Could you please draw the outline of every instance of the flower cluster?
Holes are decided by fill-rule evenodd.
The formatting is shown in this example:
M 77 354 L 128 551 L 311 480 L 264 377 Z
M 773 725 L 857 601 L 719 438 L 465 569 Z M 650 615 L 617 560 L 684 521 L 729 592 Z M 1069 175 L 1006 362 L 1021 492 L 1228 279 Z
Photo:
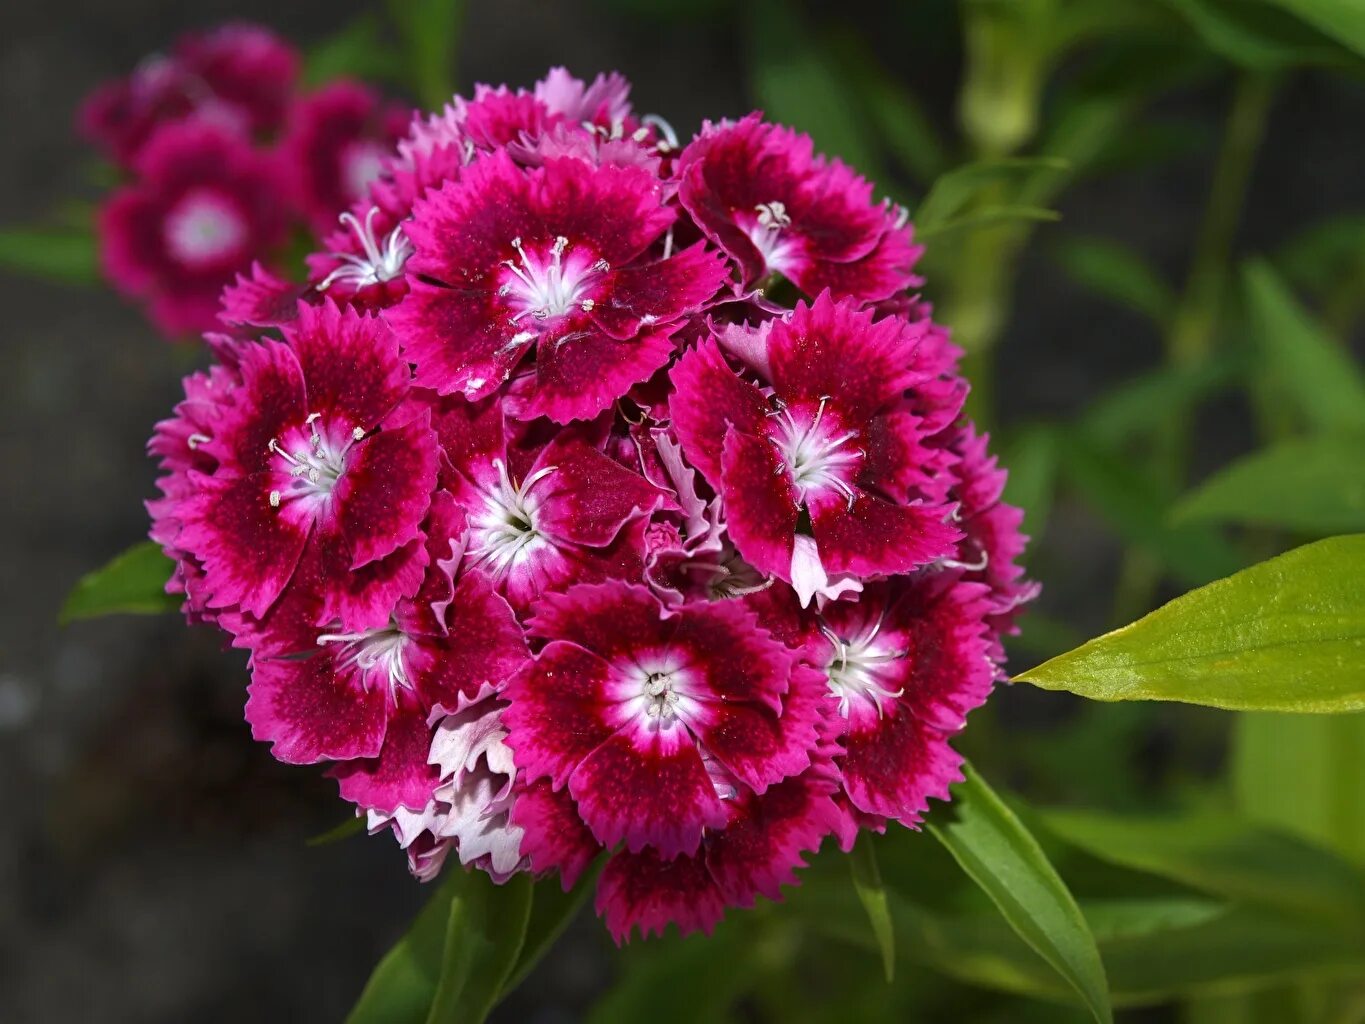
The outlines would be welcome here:
M 530 91 L 485 87 L 414 124 L 294 284 L 258 266 L 225 292 L 213 368 L 187 379 L 185 399 L 150 442 L 164 469 L 152 534 L 178 563 L 173 584 L 192 620 L 216 622 L 251 656 L 247 721 L 283 762 L 324 765 L 375 832 L 391 831 L 425 880 L 451 856 L 500 880 L 516 872 L 557 873 L 566 888 L 602 856 L 597 905 L 613 935 L 711 928 L 726 908 L 774 897 L 826 837 L 849 849 L 859 828 L 914 827 L 960 773 L 950 739 L 1000 676 L 1001 638 L 1034 590 L 1018 569 L 1020 512 L 1000 502 L 1004 474 L 961 411 L 965 391 L 953 346 L 915 293 L 917 248 L 904 210 L 874 202 L 870 185 L 841 163 L 812 153 L 810 139 L 754 116 L 709 125 L 684 146 L 661 118 L 635 115 L 618 75 L 583 83 L 557 68 Z
M 260 26 L 235 24 L 181 38 L 169 55 L 149 57 L 131 75 L 98 88 L 83 102 L 77 127 L 127 178 L 102 207 L 98 225 L 105 273 L 119 291 L 146 304 L 152 320 L 167 337 L 181 337 L 215 327 L 221 290 L 256 260 L 276 260 L 292 223 L 301 222 L 320 232 L 335 226 L 336 212 L 363 197 L 411 118 L 406 108 L 385 105 L 369 87 L 340 79 L 308 94 L 298 91 L 300 58 L 295 50 Z

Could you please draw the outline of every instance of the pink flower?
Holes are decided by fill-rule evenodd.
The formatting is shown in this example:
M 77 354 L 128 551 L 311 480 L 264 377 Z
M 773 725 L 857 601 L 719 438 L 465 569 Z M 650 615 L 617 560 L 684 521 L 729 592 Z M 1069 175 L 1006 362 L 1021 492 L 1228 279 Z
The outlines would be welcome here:
M 704 830 L 722 828 L 730 817 L 713 781 L 708 762 L 732 781 L 736 792 L 759 793 L 808 767 L 818 719 L 815 680 L 788 649 L 761 629 L 751 613 L 735 603 L 695 604 L 668 611 L 646 588 L 617 582 L 595 585 L 585 584 L 542 598 L 529 624 L 531 634 L 548 642 L 533 662 L 508 683 L 507 742 L 529 780 L 548 779 L 556 791 L 567 787 L 581 819 L 602 846 L 624 842 L 633 853 L 652 846 L 665 859 L 696 851 Z
M 881 300 L 920 282 L 910 271 L 922 250 L 913 245 L 904 213 L 872 202 L 872 186 L 840 162 L 815 156 L 810 138 L 783 127 L 762 122 L 757 113 L 738 121 L 709 125 L 679 156 L 680 200 L 705 235 L 739 263 L 745 287 L 759 284 L 770 275 L 781 274 L 812 298 L 823 290 L 865 301 Z
M 836 302 L 823 294 L 812 306 L 798 305 L 787 321 L 773 321 L 764 334 L 761 357 L 769 375 L 766 388 L 733 372 L 713 339 L 684 355 L 670 374 L 676 389 L 669 406 L 684 452 L 724 500 L 728 532 L 740 554 L 756 568 L 793 585 L 805 604 L 841 574 L 857 578 L 907 572 L 950 553 L 960 532 L 945 522 L 951 509 L 902 498 L 916 473 L 924 419 L 907 408 L 905 394 L 933 379 L 917 357 L 923 329 L 893 317 L 877 322 L 846 299 Z M 809 534 L 801 526 L 803 513 L 809 517 Z
M 420 200 L 405 231 L 417 251 L 408 262 L 409 296 L 384 314 L 404 339 L 404 355 L 415 364 L 416 382 L 443 394 L 460 393 L 473 400 L 494 393 L 533 352 L 535 364 L 516 380 L 506 399 L 510 413 L 522 419 L 547 416 L 559 423 L 593 416 L 669 361 L 680 319 L 704 308 L 725 281 L 722 258 L 699 243 L 677 252 L 650 252 L 675 220 L 660 182 L 639 168 L 591 165 L 573 158 L 552 159 L 539 169 L 522 170 L 500 151 L 475 163 L 456 181 Z
M 819 629 L 824 641 L 821 660 L 843 752 L 836 758 L 849 801 L 861 812 L 917 825 L 928 806 L 928 797 L 948 800 L 948 785 L 960 780 L 961 757 L 949 747 L 949 737 L 963 727 L 967 713 L 985 701 L 995 677 L 986 618 L 991 606 L 984 585 L 964 582 L 956 573 L 944 571 L 872 584 L 856 602 L 832 602 L 819 612 Z
M 82 103 L 77 122 L 82 135 L 101 148 L 112 160 L 132 168 L 142 147 L 160 126 L 194 116 L 245 136 L 273 133 L 281 125 L 287 101 L 297 78 L 300 60 L 296 51 L 266 29 L 250 24 L 226 24 L 206 33 L 182 36 L 169 56 L 154 56 L 144 61 L 130 76 L 100 86 Z
M 287 224 L 278 168 L 241 139 L 207 123 L 187 122 L 164 127 L 140 152 L 137 162 L 138 180 L 115 191 L 100 212 L 98 226 L 104 270 L 120 293 L 149 302 L 151 316 L 162 331 L 173 338 L 214 327 L 220 294 L 240 269 L 267 255 L 283 239 Z
M 393 148 L 406 129 L 409 115 L 403 107 L 383 104 L 376 93 L 360 83 L 338 80 L 297 101 L 290 111 L 286 135 L 281 144 L 282 160 L 293 172 L 295 201 L 319 235 L 334 230 L 340 215 L 367 196 L 370 185 L 382 174 Z
M 435 483 L 437 452 L 427 410 L 406 403 L 409 372 L 397 353 L 397 340 L 383 324 L 331 306 L 301 307 L 297 323 L 285 329 L 285 343 L 266 340 L 241 346 L 239 361 L 242 383 L 203 449 L 218 462 L 213 472 L 189 474 L 196 492 L 182 501 L 179 543 L 203 565 L 206 602 L 212 608 L 238 606 L 249 616 L 262 617 L 294 581 L 321 594 L 324 617 L 340 619 L 343 631 L 375 627 L 410 571 L 403 568 L 420 552 L 421 529 Z M 360 581 L 376 584 L 377 590 L 361 592 Z
M 462 515 L 463 569 L 485 576 L 517 609 L 525 609 L 544 593 L 574 583 L 616 579 L 639 580 L 642 570 L 640 533 L 650 513 L 673 505 L 669 493 L 606 457 L 582 437 L 568 433 L 542 446 L 508 443 L 515 424 L 506 422 L 502 408 L 493 402 L 471 404 L 457 398 L 440 403 L 434 422 L 447 465 L 447 487 Z

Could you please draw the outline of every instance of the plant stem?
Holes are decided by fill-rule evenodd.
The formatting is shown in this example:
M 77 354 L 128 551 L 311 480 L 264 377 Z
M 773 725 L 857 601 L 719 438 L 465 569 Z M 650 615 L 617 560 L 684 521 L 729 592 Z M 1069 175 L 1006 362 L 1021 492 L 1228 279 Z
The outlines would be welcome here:
M 1165 340 L 1166 364 L 1177 369 L 1190 369 L 1208 359 L 1214 347 L 1229 275 L 1232 248 L 1254 162 L 1264 136 L 1267 116 L 1274 91 L 1274 81 L 1264 74 L 1243 71 L 1237 79 L 1211 183 L 1210 192 L 1182 297 L 1171 319 Z M 1161 576 L 1142 552 L 1126 552 L 1112 612 L 1115 622 L 1126 622 L 1148 610 Z M 1173 415 L 1158 436 L 1154 459 L 1159 476 L 1174 492 L 1183 489 L 1188 468 L 1193 418 L 1187 411 Z

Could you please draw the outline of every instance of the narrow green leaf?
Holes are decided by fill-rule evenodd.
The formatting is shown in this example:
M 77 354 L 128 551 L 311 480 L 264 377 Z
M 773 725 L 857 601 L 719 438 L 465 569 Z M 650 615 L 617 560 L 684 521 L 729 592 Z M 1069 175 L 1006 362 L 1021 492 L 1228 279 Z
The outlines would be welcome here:
M 1284 442 L 1232 462 L 1176 504 L 1171 516 L 1174 522 L 1227 522 L 1268 526 L 1320 534 L 1365 530 L 1365 438 L 1322 436 Z
M 1164 367 L 1136 377 L 1098 398 L 1082 416 L 1078 433 L 1101 446 L 1114 448 L 1150 433 L 1168 422 L 1173 415 L 1186 412 L 1200 401 L 1227 388 L 1243 373 L 1245 360 L 1233 353 L 1225 353 L 1192 367 Z
M 787 124 L 811 135 L 818 151 L 843 159 L 871 181 L 885 181 L 871 135 L 859 114 L 861 104 L 820 36 L 806 24 L 799 11 L 774 0 L 756 0 L 747 7 L 751 15 L 749 38 L 751 42 L 750 83 L 755 99 L 770 120 Z
M 1365 534 L 1326 539 L 1300 548 L 1183 595 L 1136 622 L 1091 641 L 1015 678 L 1049 690 L 1066 690 L 1094 700 L 1174 700 L 1236 710 L 1335 712 L 1365 709 Z
M 1208 813 L 1167 817 L 1116 815 L 1082 811 L 1038 811 L 1047 829 L 1066 841 L 1109 863 L 1162 876 L 1221 897 L 1274 910 L 1333 921 L 1356 931 L 1365 930 L 1365 879 L 1351 866 L 1329 852 L 1294 838 L 1233 818 Z
M 131 547 L 100 568 L 84 576 L 69 594 L 59 614 L 59 622 L 64 624 L 75 620 L 122 613 L 153 614 L 174 611 L 181 606 L 181 596 L 166 593 L 165 588 L 175 565 L 153 541 L 143 541 Z
M 97 284 L 100 279 L 96 241 L 90 229 L 17 227 L 0 230 L 0 268 L 31 276 L 70 284 L 89 285 Z
M 1003 500 L 1023 509 L 1025 517 L 1023 524 L 1024 532 L 1035 539 L 1041 537 L 1047 523 L 1056 486 L 1058 463 L 1057 441 L 1054 429 L 1046 426 L 1037 426 L 1025 430 L 1006 445 L 1006 456 L 1001 463 L 1009 468 Z
M 887 903 L 887 893 L 882 881 L 875 851 L 867 835 L 863 835 L 858 840 L 849 858 L 853 884 L 859 900 L 867 914 L 871 928 L 881 954 L 885 979 L 889 985 L 894 980 L 895 951 L 895 934 Z
M 998 188 L 1008 197 L 1012 188 L 1016 190 L 1040 172 L 1052 178 L 1064 174 L 1070 167 L 1069 161 L 1056 157 L 1017 157 L 976 162 L 961 166 L 939 177 L 915 212 L 916 229 L 920 233 L 941 230 L 957 215 L 968 208 L 984 192 Z M 992 203 L 996 208 L 1033 210 L 1050 216 L 1036 219 L 1056 219 L 1054 211 L 1039 211 L 1039 207 L 1026 205 L 1011 208 L 1009 200 L 992 193 Z
M 404 65 L 410 85 L 425 109 L 438 110 L 453 98 L 455 79 L 455 56 L 465 10 L 465 0 L 389 0 L 388 11 L 403 41 L 406 60 Z
M 1365 280 L 1365 213 L 1337 213 L 1305 229 L 1276 253 L 1273 265 L 1297 288 L 1314 295 L 1328 294 L 1334 288 Z
M 1002 205 L 988 205 L 973 210 L 958 217 L 950 218 L 924 229 L 916 228 L 917 238 L 923 240 L 932 238 L 939 239 L 954 234 L 1009 223 L 1022 223 L 1057 222 L 1062 217 L 1057 211 L 1038 207 Z
M 1072 237 L 1054 243 L 1053 253 L 1058 262 L 1076 282 L 1104 297 L 1144 314 L 1158 324 L 1164 323 L 1175 304 L 1175 296 L 1171 287 L 1136 253 L 1118 244 L 1103 239 Z
M 1359 864 L 1365 864 L 1365 816 L 1361 812 L 1361 794 L 1365 792 L 1365 713 L 1329 716 L 1258 713 L 1237 716 L 1231 760 L 1234 791 L 1239 811 L 1252 820 L 1285 829 L 1335 851 Z
M 379 19 L 374 12 L 366 12 L 308 50 L 305 57 L 303 77 L 306 83 L 315 87 L 340 77 L 395 81 L 401 79 L 405 70 L 404 60 L 381 36 Z
M 1077 431 L 1060 436 L 1063 473 L 1122 539 L 1157 559 L 1174 578 L 1189 586 L 1201 585 L 1236 571 L 1243 564 L 1239 554 L 1218 534 L 1209 528 L 1194 526 L 1172 527 L 1168 522 L 1171 497 L 1162 486 L 1135 465 L 1100 449 Z
M 500 999 L 519 986 L 563 933 L 581 909 L 595 888 L 596 879 L 604 862 L 600 862 L 581 878 L 567 894 L 554 879 L 543 882 L 537 887 L 526 929 L 526 934 L 518 960 L 504 984 Z
M 1105 942 L 1121 941 L 1204 924 L 1224 915 L 1229 908 L 1225 902 L 1193 897 L 1170 897 L 1166 898 L 1126 898 L 1081 901 L 1081 910 L 1102 952 Z
M 928 829 L 943 843 L 969 876 L 988 895 L 1017 934 L 1067 981 L 1100 1023 L 1112 1020 L 1104 966 L 1089 927 L 1067 888 L 1032 835 L 969 765 L 963 782 L 953 788 L 957 821 L 940 825 L 931 822 Z
M 1361 56 L 1365 56 L 1365 5 L 1358 0 L 1267 0 L 1295 14 L 1300 18 Z
M 454 894 L 447 923 L 442 968 L 425 1024 L 482 1024 L 497 1001 L 518 960 L 525 939 L 533 897 L 534 882 L 528 873 L 518 873 L 501 885 L 495 885 L 485 872 L 475 870 L 467 872 L 465 884 Z
M 1179 12 L 1210 48 L 1224 58 L 1240 66 L 1255 70 L 1270 71 L 1302 65 L 1342 63 L 1346 56 L 1341 47 L 1320 32 L 1282 10 L 1265 3 L 1249 3 L 1244 0 L 1164 0 L 1170 7 Z
M 1292 401 L 1307 422 L 1322 430 L 1365 431 L 1365 379 L 1346 350 L 1324 334 L 1295 299 L 1268 264 L 1257 260 L 1244 266 L 1243 279 L 1250 322 L 1266 365 L 1266 378 Z
M 356 816 L 345 820 L 333 827 L 306 840 L 306 845 L 310 847 L 326 846 L 360 833 L 365 830 L 366 819 L 362 816 Z
M 450 871 L 415 919 L 414 924 L 380 961 L 371 974 L 357 1002 L 346 1019 L 347 1024 L 421 1024 L 426 1020 L 442 971 L 446 934 L 454 896 L 468 879 L 468 872 L 455 869 Z

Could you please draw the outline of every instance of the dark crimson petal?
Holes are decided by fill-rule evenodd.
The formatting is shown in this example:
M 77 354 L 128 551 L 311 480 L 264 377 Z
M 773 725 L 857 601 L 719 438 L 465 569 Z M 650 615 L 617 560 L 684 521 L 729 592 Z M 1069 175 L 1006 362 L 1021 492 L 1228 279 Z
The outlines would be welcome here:
M 569 778 L 568 786 L 581 816 L 599 842 L 609 847 L 624 842 L 632 853 L 651 845 L 667 858 L 696 852 L 704 829 L 721 827 L 727 814 L 688 730 L 676 722 L 671 729 L 626 725 L 587 756 Z
M 698 468 L 715 490 L 721 490 L 721 450 L 730 424 L 744 433 L 759 434 L 766 431 L 768 406 L 760 389 L 737 376 L 729 367 L 715 341 L 708 339 L 682 356 L 669 375 L 675 390 L 669 401 L 669 415 L 688 461 Z
M 665 644 L 674 632 L 675 623 L 661 619 L 662 605 L 646 587 L 613 581 L 608 583 L 577 585 L 564 593 L 548 594 L 537 605 L 527 627 L 532 635 L 555 640 L 566 640 L 606 659 L 631 656 L 638 648 Z
M 406 699 L 390 716 L 379 757 L 347 760 L 335 766 L 328 774 L 339 782 L 340 796 L 364 809 L 391 815 L 400 806 L 417 812 L 429 803 L 440 780 L 440 770 L 428 762 L 432 739 L 425 710 L 414 700 Z
M 571 440 L 566 443 L 553 443 L 543 451 L 536 464 L 536 469 L 553 466 L 554 470 L 538 488 L 542 503 L 536 528 L 548 535 L 599 548 L 608 544 L 618 535 L 625 521 L 664 507 L 677 507 L 666 492 L 581 441 Z
M 579 763 L 615 731 L 604 715 L 609 666 L 600 658 L 572 643 L 554 641 L 509 681 L 504 694 L 511 702 L 502 719 L 509 732 L 505 742 L 514 752 L 516 765 L 525 771 L 528 781 L 547 777 L 557 789 L 562 787 Z
M 434 285 L 420 278 L 409 277 L 409 293 L 397 304 L 382 313 L 402 340 L 403 356 L 414 365 L 414 383 L 445 395 L 458 392 L 473 401 L 490 394 L 505 382 L 527 351 L 526 344 L 510 342 L 515 333 L 503 318 L 494 318 L 487 308 L 487 295 Z
M 500 403 L 494 400 L 470 402 L 461 397 L 453 396 L 432 401 L 432 427 L 436 432 L 444 459 L 451 469 L 478 482 L 483 482 L 483 470 L 497 460 L 508 461 L 504 435 L 504 419 Z
M 892 316 L 874 323 L 872 311 L 862 311 L 856 303 L 847 300 L 835 302 L 825 292 L 811 305 L 798 304 L 788 322 L 774 321 L 768 336 L 768 356 L 775 392 L 790 405 L 825 397 L 851 421 L 848 426 L 859 428 L 882 407 L 900 398 L 907 389 L 928 376 L 917 366 L 913 354 L 925 329 Z
M 814 260 L 791 269 L 791 276 L 799 288 L 808 295 L 817 295 L 827 289 L 836 297 L 851 297 L 863 303 L 877 302 L 922 284 L 923 280 L 911 270 L 923 252 L 923 246 L 912 244 L 910 231 L 888 228 L 871 252 L 851 262 L 834 262 L 826 260 Z
M 722 491 L 730 537 L 742 556 L 760 572 L 790 581 L 793 541 L 798 519 L 797 494 L 787 467 L 780 453 L 765 437 L 739 432 L 732 427 L 725 436 L 722 455 L 723 461 Z
M 297 321 L 282 330 L 297 355 L 306 383 L 308 412 L 323 414 L 326 419 L 368 431 L 374 428 L 407 394 L 409 375 L 407 364 L 399 357 L 398 341 L 386 324 L 377 318 L 358 314 L 354 309 L 340 310 L 328 299 L 319 307 L 300 305 Z
M 438 457 L 435 437 L 425 411 L 419 417 L 397 427 L 383 429 L 353 446 L 331 497 L 338 511 L 338 523 L 350 550 L 352 568 L 358 568 L 387 555 L 419 536 L 421 523 L 427 513 L 436 482 Z
M 516 380 L 507 396 L 506 408 L 511 417 L 526 420 L 545 416 L 558 423 L 589 419 L 608 408 L 634 385 L 647 380 L 667 363 L 674 352 L 671 326 L 621 341 L 591 327 L 560 337 L 543 337 L 537 348 L 534 377 L 529 376 Z
M 939 452 L 922 444 L 925 434 L 922 420 L 903 405 L 873 417 L 862 434 L 866 455 L 856 481 L 859 486 L 871 489 L 896 502 L 905 502 L 929 489 L 945 497 L 943 485 L 930 475 L 943 471 L 949 462 Z
M 412 595 L 422 583 L 429 555 L 420 535 L 394 551 L 359 568 L 353 568 L 349 545 L 332 529 L 319 529 L 314 532 L 296 572 L 291 589 L 307 589 L 317 594 L 321 606 L 314 624 L 339 623 L 340 631 L 347 632 L 376 628 L 387 625 L 396 602 Z
M 277 598 L 292 578 L 309 534 L 310 524 L 270 506 L 271 477 L 265 473 L 242 477 L 211 477 L 192 472 L 190 478 L 199 493 L 184 503 L 184 526 L 176 542 L 203 564 L 204 574 L 202 586 L 207 605 L 217 608 L 238 605 L 246 612 L 260 618 Z
M 949 510 L 942 506 L 896 505 L 865 493 L 858 493 L 851 507 L 837 492 L 814 497 L 808 503 L 815 537 L 822 565 L 828 573 L 849 573 L 860 577 L 907 572 L 951 554 L 962 532 L 946 521 Z
M 751 284 L 762 277 L 766 268 L 762 255 L 749 237 L 732 219 L 732 208 L 708 179 L 727 169 L 725 160 L 717 160 L 712 163 L 694 162 L 685 168 L 679 193 L 679 200 L 708 238 L 736 260 L 740 264 L 742 284 Z M 775 196 L 750 203 L 750 209 L 759 202 L 771 202 Z
M 606 299 L 597 303 L 592 312 L 592 319 L 609 336 L 623 341 L 639 333 L 642 323 L 668 323 L 686 314 L 700 311 L 726 282 L 729 271 L 723 256 L 699 242 L 663 260 L 621 268 L 612 275 L 610 293 Z
M 234 282 L 223 290 L 219 317 L 225 324 L 236 326 L 277 327 L 297 319 L 300 300 L 310 297 L 310 289 L 278 277 L 256 261 L 252 265 L 249 273 L 239 273 Z
M 245 714 L 255 739 L 271 742 L 273 756 L 287 763 L 302 764 L 380 755 L 388 720 L 388 695 L 383 687 L 367 688 L 358 673 L 339 671 L 336 658 L 326 650 L 307 657 L 282 659 L 254 658 Z
M 521 845 L 522 854 L 529 859 L 531 870 L 537 874 L 557 870 L 560 874 L 562 889 L 568 892 L 602 849 L 579 817 L 571 795 L 565 790 L 555 791 L 548 782 L 542 780 L 526 786 L 516 793 L 511 814 L 511 824 L 524 830 Z
M 655 175 L 640 167 L 611 165 L 597 167 L 577 158 L 549 158 L 540 171 L 531 172 L 534 208 L 541 221 L 543 237 L 566 236 L 572 241 L 584 240 L 615 269 L 635 259 L 671 225 L 677 215 L 663 203 L 663 186 Z
M 264 470 L 272 459 L 268 445 L 289 427 L 302 423 L 308 414 L 303 375 L 293 350 L 279 342 L 267 340 L 241 346 L 238 351 L 239 367 L 242 383 L 234 402 L 224 407 L 222 418 L 212 440 L 203 445 L 205 452 L 218 459 L 228 471 L 248 473 Z
M 853 806 L 864 812 L 897 819 L 908 826 L 917 824 L 928 807 L 928 798 L 949 800 L 949 785 L 961 780 L 961 757 L 950 746 L 946 735 L 916 717 L 896 702 L 887 706 L 883 717 L 866 719 L 860 728 L 850 731 L 844 738 L 845 753 L 842 763 L 845 790 Z
M 462 697 L 472 700 L 486 685 L 498 690 L 527 663 L 529 657 L 524 637 L 507 602 L 494 593 L 486 578 L 476 573 L 468 573 L 460 580 L 451 603 L 448 636 L 423 645 L 429 654 L 429 664 L 417 675 L 416 685 L 425 703 L 455 713 Z
M 738 601 L 688 604 L 673 615 L 668 643 L 689 651 L 689 659 L 702 677 L 698 683 L 697 696 L 722 704 L 745 702 L 775 713 L 781 710 L 795 658 L 787 648 L 761 628 L 754 613 Z
M 742 810 L 707 844 L 706 865 L 729 906 L 752 907 L 756 894 L 780 901 L 782 886 L 798 884 L 795 869 L 805 866 L 803 854 L 818 852 L 824 838 L 844 826 L 844 816 L 831 797 L 835 788 L 811 772 L 779 783 L 760 796 L 744 796 Z
M 702 856 L 681 856 L 666 860 L 655 850 L 647 848 L 637 853 L 618 851 L 609 860 L 598 883 L 596 909 L 617 944 L 628 941 L 637 926 L 643 939 L 654 933 L 662 937 L 669 923 L 677 923 L 681 935 L 700 930 L 709 934 L 724 915 L 725 902 L 712 879 Z

